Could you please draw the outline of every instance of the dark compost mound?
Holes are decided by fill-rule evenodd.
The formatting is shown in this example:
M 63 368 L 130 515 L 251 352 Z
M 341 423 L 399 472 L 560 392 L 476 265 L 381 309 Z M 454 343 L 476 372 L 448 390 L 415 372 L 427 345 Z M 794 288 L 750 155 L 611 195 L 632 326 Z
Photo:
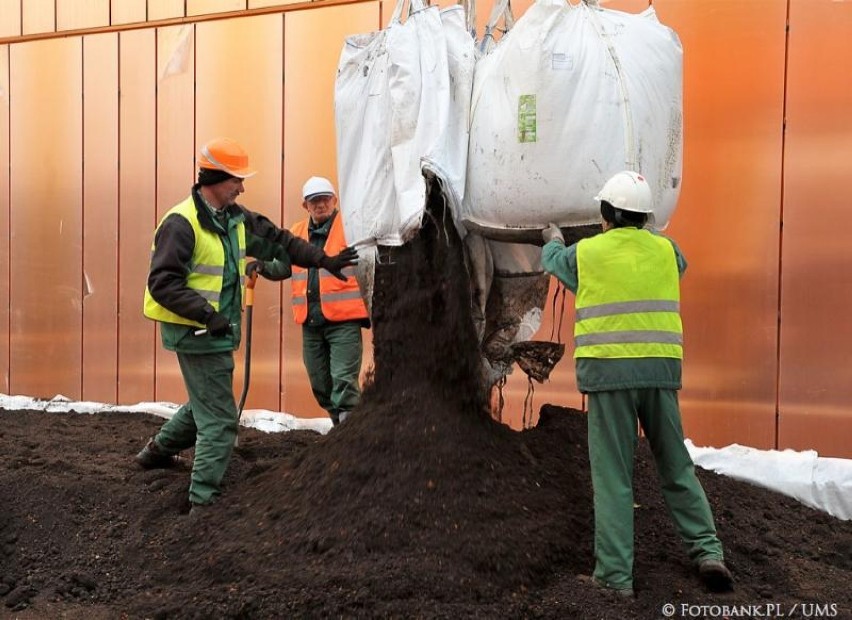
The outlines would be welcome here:
M 831 617 L 852 618 L 852 526 L 773 493 L 700 470 L 736 580 L 734 593 L 711 596 L 701 588 L 664 508 L 648 446 L 640 444 L 636 469 L 636 601 L 616 600 L 576 579 L 593 568 L 592 509 L 584 414 L 545 404 L 537 427 L 517 433 L 491 420 L 477 380 L 478 360 L 458 239 L 445 227 L 437 204 L 419 238 L 401 250 L 386 253 L 376 275 L 374 375 L 360 406 L 347 421 L 324 436 L 306 430 L 270 435 L 245 428 L 227 475 L 222 499 L 196 519 L 186 516 L 189 470 L 140 471 L 131 458 L 162 421 L 137 414 L 49 414 L 34 412 L 0 412 L 0 609 L 18 618 L 286 618 L 309 617 L 492 618 L 660 618 L 664 603 L 674 604 L 676 618 L 722 618 L 719 606 L 777 606 L 788 617 L 808 617 L 806 611 L 835 611 Z

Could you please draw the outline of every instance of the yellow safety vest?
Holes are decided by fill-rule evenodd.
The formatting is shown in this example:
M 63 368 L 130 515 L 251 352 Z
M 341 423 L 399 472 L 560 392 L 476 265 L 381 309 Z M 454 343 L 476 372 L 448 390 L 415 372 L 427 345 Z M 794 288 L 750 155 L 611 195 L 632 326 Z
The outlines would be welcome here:
M 220 235 L 202 227 L 198 219 L 198 213 L 192 194 L 188 198 L 168 211 L 158 225 L 158 229 L 166 218 L 173 214 L 183 216 L 192 226 L 195 237 L 190 273 L 187 277 L 187 286 L 200 294 L 218 311 L 223 279 L 225 260 L 225 252 Z M 183 317 L 161 306 L 152 296 L 146 285 L 143 310 L 147 318 L 157 321 L 203 327 L 203 324 Z M 245 293 L 245 268 L 246 244 L 244 223 L 240 222 L 237 226 L 239 253 L 239 268 L 242 300 Z M 152 243 L 152 255 L 156 247 Z
M 635 358 L 658 357 L 683 359 L 682 321 L 679 312 L 679 275 L 674 248 L 670 240 L 647 231 L 629 227 L 612 229 L 603 234 L 580 241 L 577 247 L 578 287 L 575 306 L 575 358 Z

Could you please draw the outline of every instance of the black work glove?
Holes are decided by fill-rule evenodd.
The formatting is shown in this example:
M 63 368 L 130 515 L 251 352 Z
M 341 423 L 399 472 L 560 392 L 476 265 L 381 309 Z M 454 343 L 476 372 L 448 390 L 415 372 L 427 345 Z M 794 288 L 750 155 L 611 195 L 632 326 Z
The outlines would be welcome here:
M 206 325 L 209 335 L 213 337 L 223 337 L 232 334 L 232 329 L 229 320 L 222 314 L 218 312 L 214 312 L 207 321 Z
M 264 265 L 264 261 L 260 260 L 255 260 L 248 263 L 245 270 L 246 276 L 250 278 L 256 272 L 258 276 L 263 275 Z
M 340 280 L 345 280 L 348 278 L 342 272 L 343 268 L 357 264 L 358 260 L 358 251 L 351 247 L 346 247 L 338 254 L 334 256 L 326 256 L 321 259 L 319 266 L 325 269 Z

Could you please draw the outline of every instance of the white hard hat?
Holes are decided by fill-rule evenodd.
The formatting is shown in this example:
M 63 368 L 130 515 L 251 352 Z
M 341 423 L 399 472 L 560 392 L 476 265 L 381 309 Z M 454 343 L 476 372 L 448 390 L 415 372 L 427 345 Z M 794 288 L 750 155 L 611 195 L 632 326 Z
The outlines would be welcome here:
M 312 176 L 304 185 L 302 191 L 304 200 L 309 200 L 312 198 L 320 196 L 334 196 L 336 193 L 333 184 L 327 179 L 323 177 Z
M 653 213 L 651 189 L 644 177 L 634 171 L 623 171 L 612 176 L 593 199 L 597 201 L 605 201 L 618 209 L 631 212 L 649 214 Z

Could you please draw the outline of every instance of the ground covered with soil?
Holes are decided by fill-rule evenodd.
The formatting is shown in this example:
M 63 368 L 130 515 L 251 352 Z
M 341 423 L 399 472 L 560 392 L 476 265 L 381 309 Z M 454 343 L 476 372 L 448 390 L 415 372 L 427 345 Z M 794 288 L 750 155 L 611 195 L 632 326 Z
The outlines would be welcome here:
M 0 613 L 16 618 L 443 618 L 624 619 L 757 617 L 852 617 L 852 526 L 772 492 L 699 470 L 735 580 L 734 592 L 711 595 L 700 584 L 663 505 L 649 449 L 640 442 L 635 473 L 636 533 L 635 600 L 618 599 L 578 578 L 593 569 L 593 516 L 584 413 L 552 405 L 542 406 L 537 426 L 517 433 L 492 419 L 479 388 L 479 363 L 458 256 L 458 243 L 439 226 L 429 227 L 407 253 L 385 256 L 377 269 L 374 305 L 374 372 L 358 410 L 326 436 L 306 430 L 271 435 L 243 428 L 218 501 L 199 515 L 188 516 L 189 468 L 142 471 L 132 458 L 163 421 L 147 414 L 64 414 L 0 410 Z
M 307 430 L 271 435 L 243 428 L 221 501 L 195 521 L 186 516 L 189 469 L 140 471 L 131 458 L 162 420 L 142 414 L 63 414 L 17 411 L 0 413 L 0 545 L 0 600 L 3 614 L 21 618 L 276 618 L 315 617 L 520 618 L 660 618 L 664 603 L 677 605 L 677 618 L 721 618 L 710 605 L 780 606 L 791 617 L 808 617 L 806 605 L 836 605 L 836 618 L 852 618 L 852 525 L 768 491 L 700 470 L 736 580 L 734 593 L 707 594 L 694 574 L 664 508 L 647 447 L 639 447 L 636 476 L 636 601 L 627 602 L 607 596 L 576 578 L 593 568 L 591 491 L 582 413 L 545 405 L 538 427 L 518 433 L 488 421 L 458 421 L 431 399 L 437 410 L 428 417 L 388 409 L 365 412 L 324 436 Z M 427 395 L 411 393 L 411 408 Z

